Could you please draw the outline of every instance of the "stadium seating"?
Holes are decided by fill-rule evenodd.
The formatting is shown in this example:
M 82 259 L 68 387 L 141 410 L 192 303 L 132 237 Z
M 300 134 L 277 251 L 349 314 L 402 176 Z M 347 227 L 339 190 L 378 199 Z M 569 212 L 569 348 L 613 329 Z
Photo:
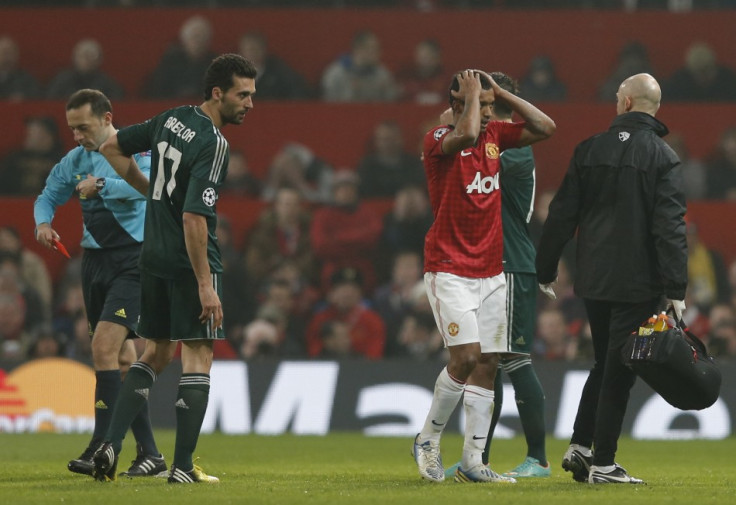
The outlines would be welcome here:
M 594 101 L 598 87 L 611 70 L 624 43 L 636 39 L 647 46 L 658 77 L 665 77 L 682 64 L 684 50 L 692 41 L 705 40 L 716 50 L 722 63 L 736 68 L 736 53 L 732 48 L 736 11 L 701 11 L 683 14 L 655 11 L 638 12 L 461 10 L 422 12 L 400 9 L 390 11 L 357 9 L 311 10 L 275 9 L 167 9 L 163 8 L 43 9 L 5 8 L 0 19 L 0 32 L 15 38 L 21 49 L 21 64 L 44 83 L 69 61 L 72 47 L 82 35 L 98 39 L 106 51 L 103 69 L 122 84 L 130 99 L 114 102 L 115 122 L 119 126 L 137 122 L 177 102 L 148 102 L 134 99 L 145 77 L 155 66 L 167 45 L 175 41 L 182 21 L 197 13 L 209 18 L 215 27 L 214 47 L 218 52 L 233 51 L 242 32 L 256 28 L 267 34 L 272 50 L 316 85 L 325 66 L 348 47 L 354 32 L 368 27 L 376 32 L 383 44 L 383 59 L 393 71 L 410 59 L 416 42 L 430 35 L 439 39 L 449 71 L 475 65 L 520 76 L 534 56 L 545 53 L 554 60 L 560 78 L 567 84 L 569 101 L 563 104 L 539 104 L 559 125 L 554 139 L 536 145 L 539 189 L 557 187 L 576 143 L 587 136 L 606 127 L 614 115 L 614 104 Z M 224 133 L 233 147 L 243 149 L 254 172 L 263 177 L 274 154 L 287 141 L 302 142 L 336 167 L 354 167 L 363 154 L 375 123 L 393 118 L 403 127 L 408 147 L 418 146 L 425 126 L 436 119 L 444 106 L 423 106 L 412 104 L 326 104 L 318 101 L 283 103 L 257 101 L 255 107 L 243 126 L 225 128 Z M 693 156 L 703 158 L 715 147 L 721 132 L 734 123 L 736 104 L 698 105 L 668 104 L 666 97 L 659 117 L 675 132 L 683 134 Z M 62 129 L 65 124 L 63 102 L 36 101 L 16 103 L 2 102 L 3 133 L 0 137 L 0 155 L 22 143 L 24 118 L 41 114 L 53 115 Z M 732 226 L 725 218 L 734 215 L 734 203 L 695 203 L 690 205 L 706 241 L 730 260 L 736 256 L 736 235 L 722 232 Z M 15 224 L 33 248 L 31 211 L 32 200 L 0 199 L 1 224 Z M 244 233 L 257 217 L 261 202 L 221 200 L 220 211 L 230 216 L 237 234 Z M 55 225 L 62 227 L 64 241 L 75 250 L 81 231 L 74 206 L 60 212 Z M 53 269 L 59 267 L 62 258 L 43 250 Z M 63 135 L 67 149 L 73 146 L 71 135 Z M 385 202 L 377 202 L 378 211 L 387 209 Z M 60 224 L 67 212 L 69 225 Z

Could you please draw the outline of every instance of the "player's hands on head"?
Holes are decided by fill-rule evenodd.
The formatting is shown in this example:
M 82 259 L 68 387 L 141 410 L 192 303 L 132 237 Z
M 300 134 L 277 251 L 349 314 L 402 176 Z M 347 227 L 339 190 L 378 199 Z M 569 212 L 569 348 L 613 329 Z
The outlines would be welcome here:
M 466 98 L 475 94 L 479 94 L 482 89 L 478 73 L 472 69 L 468 69 L 462 71 L 457 74 L 459 88 L 457 91 L 453 90 L 451 92 L 453 97 L 464 102 Z

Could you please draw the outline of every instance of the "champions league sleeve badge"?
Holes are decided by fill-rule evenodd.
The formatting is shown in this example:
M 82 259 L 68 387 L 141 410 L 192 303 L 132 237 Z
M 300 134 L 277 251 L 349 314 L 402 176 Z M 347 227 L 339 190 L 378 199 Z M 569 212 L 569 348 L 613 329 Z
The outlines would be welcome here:
M 444 127 L 443 127 L 436 129 L 433 135 L 435 140 L 439 140 L 451 129 Z
M 215 205 L 217 198 L 216 192 L 214 188 L 209 187 L 204 190 L 202 196 L 203 201 L 206 206 L 211 207 Z

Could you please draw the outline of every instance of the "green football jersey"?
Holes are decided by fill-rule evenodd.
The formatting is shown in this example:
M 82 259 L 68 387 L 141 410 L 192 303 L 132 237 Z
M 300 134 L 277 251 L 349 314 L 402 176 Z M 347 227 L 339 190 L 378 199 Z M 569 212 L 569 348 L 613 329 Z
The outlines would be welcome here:
M 529 234 L 528 227 L 533 211 L 535 188 L 535 165 L 532 150 L 530 146 L 506 150 L 501 153 L 501 173 L 500 177 L 502 196 L 503 249 L 504 271 L 519 273 L 535 273 L 535 258 L 536 252 L 534 244 Z
M 176 278 L 185 270 L 193 270 L 186 250 L 183 229 L 183 212 L 189 212 L 204 216 L 207 222 L 208 234 L 208 259 L 211 271 L 215 273 L 222 273 L 221 256 L 215 233 L 217 221 L 216 204 L 219 189 L 226 176 L 229 157 L 229 145 L 219 130 L 199 107 L 189 105 L 168 110 L 142 123 L 121 129 L 118 133 L 118 141 L 122 150 L 127 154 L 151 150 L 152 159 L 143 244 L 140 259 L 141 268 L 155 275 L 167 278 Z

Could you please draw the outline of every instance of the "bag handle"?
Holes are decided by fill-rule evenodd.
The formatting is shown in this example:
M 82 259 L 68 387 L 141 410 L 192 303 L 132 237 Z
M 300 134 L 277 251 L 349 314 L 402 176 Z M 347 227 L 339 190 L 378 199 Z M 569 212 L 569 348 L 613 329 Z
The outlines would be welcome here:
M 673 308 L 671 306 L 666 309 L 666 314 L 671 316 L 675 322 L 677 327 L 681 330 L 686 339 L 695 349 L 697 353 L 701 355 L 706 359 L 712 360 L 712 357 L 708 353 L 706 345 L 700 338 L 690 331 L 688 327 L 682 319 L 678 320 Z

